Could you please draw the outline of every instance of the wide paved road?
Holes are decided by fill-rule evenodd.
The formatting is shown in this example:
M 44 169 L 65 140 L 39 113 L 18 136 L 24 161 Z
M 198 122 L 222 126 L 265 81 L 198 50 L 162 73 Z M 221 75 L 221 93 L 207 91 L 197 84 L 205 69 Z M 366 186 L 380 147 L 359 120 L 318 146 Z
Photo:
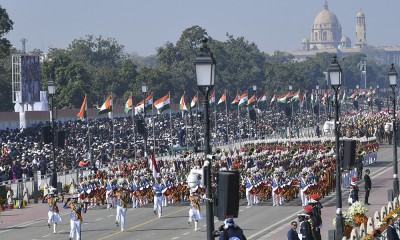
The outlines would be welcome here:
M 101 208 L 89 209 L 87 213 L 83 215 L 84 221 L 82 227 L 82 239 L 92 239 L 96 240 L 111 239 L 178 239 L 206 239 L 206 227 L 205 217 L 199 224 L 199 230 L 195 233 L 193 223 L 190 228 L 187 223 L 188 217 L 188 203 L 182 203 L 184 204 L 169 206 L 163 209 L 164 213 L 161 219 L 154 215 L 151 206 L 135 209 L 129 208 L 127 212 L 126 229 L 124 232 L 120 232 L 120 228 L 115 225 L 115 219 L 116 211 L 113 209 L 108 209 Z M 244 202 L 241 203 L 239 217 L 235 222 L 244 229 L 246 236 L 250 239 L 256 239 L 268 233 L 268 235 L 288 224 L 302 209 L 299 198 L 283 207 L 272 207 L 270 201 L 260 205 L 247 208 Z M 5 228 L 0 225 L 0 239 L 68 239 L 69 229 L 69 219 L 67 215 L 62 216 L 63 222 L 59 224 L 58 229 L 59 233 L 54 235 L 51 230 L 47 226 L 47 220 L 44 219 L 47 212 L 43 206 L 43 215 L 34 221 L 26 223 L 24 220 L 24 214 L 29 214 L 29 209 L 21 210 L 12 210 L 22 214 L 18 217 L 21 223 L 9 228 Z M 370 167 L 372 173 L 384 167 L 389 167 L 392 157 L 391 147 L 383 146 L 380 151 L 378 157 L 378 162 Z M 218 228 L 222 223 L 215 218 L 215 228 Z M 203 204 L 201 212 L 205 215 L 205 207 Z M 279 236 L 279 239 L 286 239 L 286 236 Z M 335 197 L 334 192 L 328 198 Z M 7 216 L 3 216 L 3 221 L 7 220 Z M 272 238 L 277 239 L 276 235 Z

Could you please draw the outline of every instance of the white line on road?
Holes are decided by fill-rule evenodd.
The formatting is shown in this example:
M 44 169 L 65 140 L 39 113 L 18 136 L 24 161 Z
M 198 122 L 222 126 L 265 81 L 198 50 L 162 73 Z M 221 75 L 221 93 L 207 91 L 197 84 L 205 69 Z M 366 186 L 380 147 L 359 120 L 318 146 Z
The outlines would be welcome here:
M 107 217 L 113 217 L 115 215 L 110 215 Z
M 170 240 L 180 239 L 179 238 L 179 237 L 175 237 Z
M 183 234 L 181 235 L 187 235 L 191 232 L 187 232 Z
M 41 236 L 44 238 L 49 237 L 51 235 L 49 234 L 47 235 Z
M 99 218 L 97 219 L 95 220 L 97 221 L 102 220 L 104 218 Z
M 245 210 L 241 209 L 238 211 L 241 212 Z

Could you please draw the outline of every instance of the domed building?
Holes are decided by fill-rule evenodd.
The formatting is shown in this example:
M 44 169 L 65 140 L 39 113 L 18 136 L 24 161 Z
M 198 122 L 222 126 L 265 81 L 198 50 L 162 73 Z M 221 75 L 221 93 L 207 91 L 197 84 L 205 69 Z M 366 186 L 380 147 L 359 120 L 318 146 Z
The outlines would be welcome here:
M 326 0 L 325 2 L 324 9 L 318 13 L 315 19 L 311 29 L 311 35 L 309 41 L 302 41 L 303 46 L 303 50 L 315 50 L 334 49 L 338 48 L 341 44 L 342 36 L 342 28 L 335 14 L 329 10 L 328 5 Z

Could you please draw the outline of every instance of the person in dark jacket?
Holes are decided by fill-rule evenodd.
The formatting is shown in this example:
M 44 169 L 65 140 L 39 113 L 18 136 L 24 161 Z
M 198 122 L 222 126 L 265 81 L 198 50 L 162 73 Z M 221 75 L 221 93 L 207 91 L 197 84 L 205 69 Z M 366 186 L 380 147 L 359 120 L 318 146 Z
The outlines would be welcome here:
M 359 201 L 359 196 L 358 198 L 359 190 L 359 189 L 356 183 L 357 179 L 353 177 L 351 180 L 350 187 L 350 193 L 349 197 L 351 200 L 351 204 L 349 201 L 349 204 L 350 206 L 357 201 Z
M 224 225 L 222 226 L 223 230 L 220 236 L 219 235 L 219 240 L 247 240 L 243 233 L 243 230 L 238 226 L 234 223 L 233 218 L 228 218 L 224 220 Z
M 314 240 L 312 233 L 311 225 L 309 221 L 306 220 L 306 218 L 307 214 L 299 214 L 298 217 L 300 225 L 300 233 L 302 236 L 301 240 Z
M 394 225 L 394 222 L 392 218 L 389 218 L 387 221 L 388 226 L 386 230 L 387 234 L 387 240 L 400 240 L 400 239 L 396 231 L 396 229 Z
M 364 177 L 365 187 L 365 198 L 364 202 L 366 205 L 370 205 L 369 201 L 367 200 L 369 200 L 369 196 L 372 185 L 370 175 L 369 177 L 370 171 L 371 170 L 367 169 L 366 168 Z
M 297 228 L 297 223 L 296 221 L 292 221 L 291 223 L 291 227 L 288 232 L 287 234 L 288 240 L 300 240 L 298 236 L 298 234 L 296 230 Z

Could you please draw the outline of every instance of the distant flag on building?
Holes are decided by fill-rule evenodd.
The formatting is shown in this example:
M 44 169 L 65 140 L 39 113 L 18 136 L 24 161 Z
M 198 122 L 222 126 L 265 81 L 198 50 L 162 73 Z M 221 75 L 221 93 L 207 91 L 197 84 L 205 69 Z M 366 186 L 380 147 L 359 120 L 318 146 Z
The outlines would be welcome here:
M 170 93 L 167 93 L 165 96 L 159 99 L 154 102 L 154 105 L 158 112 L 158 114 L 160 114 L 164 111 L 170 108 Z
M 77 117 L 79 117 L 82 121 L 86 119 L 87 117 L 87 100 L 86 95 L 85 95 L 81 108 L 78 114 L 77 113 Z
M 107 98 L 101 107 L 98 113 L 98 115 L 107 113 L 112 111 L 112 107 L 113 103 L 112 101 L 112 97 L 111 95 L 107 97 Z
M 129 96 L 129 97 L 125 105 L 124 110 L 124 111 L 127 115 L 131 109 L 132 111 L 132 104 L 133 106 L 132 101 L 132 96 Z
M 231 105 L 236 106 L 239 104 L 240 97 L 238 92 L 237 92 L 235 97 L 231 104 Z
M 277 100 L 279 103 L 287 103 L 290 98 L 291 95 L 290 92 L 287 92 L 287 93 L 279 97 Z
M 191 106 L 190 104 L 191 108 L 193 108 L 197 105 L 198 101 L 198 92 L 196 92 L 196 94 L 193 98 L 191 102 Z
M 181 98 L 180 101 L 179 107 L 180 111 L 186 111 L 188 110 L 185 103 L 185 93 L 184 93 Z
M 247 105 L 248 101 L 248 95 L 249 94 L 245 93 L 241 95 L 240 98 L 239 103 L 239 107 L 243 107 L 243 106 Z
M 271 99 L 270 103 L 272 103 L 276 101 L 276 95 L 275 93 Z
M 226 91 L 225 91 L 219 100 L 217 104 L 218 105 L 219 105 L 226 102 Z

